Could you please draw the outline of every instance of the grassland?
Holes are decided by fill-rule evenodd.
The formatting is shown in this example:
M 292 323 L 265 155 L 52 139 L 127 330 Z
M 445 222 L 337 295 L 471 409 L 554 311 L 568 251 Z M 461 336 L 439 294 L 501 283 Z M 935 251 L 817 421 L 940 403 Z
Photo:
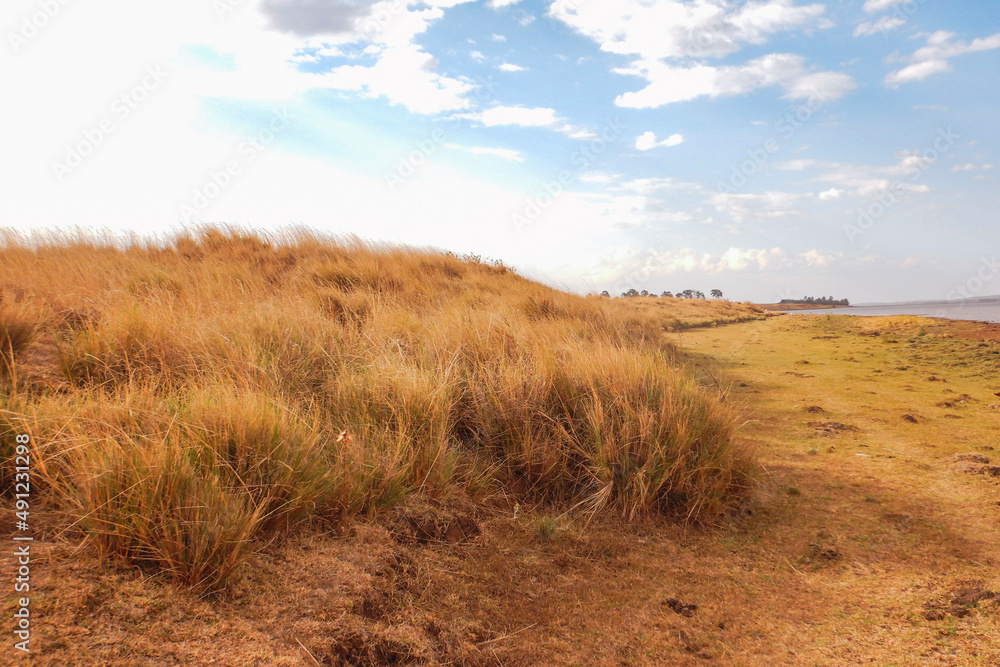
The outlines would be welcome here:
M 1000 662 L 997 564 L 1000 560 L 1000 477 L 993 476 L 1000 429 L 1000 347 L 988 328 L 912 318 L 762 317 L 757 309 L 736 304 L 587 299 L 556 293 L 497 266 L 419 252 L 342 246 L 303 236 L 268 247 L 247 238 L 211 234 L 162 249 L 57 243 L 38 250 L 8 246 L 0 264 L 7 349 L 2 419 L 8 434 L 28 429 L 34 435 L 39 559 L 32 570 L 39 635 L 35 664 L 381 665 L 386 664 L 533 665 L 988 665 Z M 6 511 L 0 531 L 14 529 Z

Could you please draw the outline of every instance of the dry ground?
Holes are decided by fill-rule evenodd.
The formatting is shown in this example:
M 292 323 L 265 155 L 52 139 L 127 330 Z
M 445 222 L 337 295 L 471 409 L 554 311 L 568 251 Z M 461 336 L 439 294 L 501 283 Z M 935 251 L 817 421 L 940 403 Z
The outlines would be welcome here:
M 455 664 L 478 665 L 1000 665 L 1000 504 L 1000 346 L 983 326 L 904 318 L 858 318 L 790 315 L 766 320 L 673 334 L 707 385 L 719 385 L 748 415 L 740 436 L 758 443 L 769 478 L 743 513 L 714 528 L 684 528 L 656 519 L 627 526 L 607 517 L 592 521 L 548 507 L 519 508 L 499 495 L 477 506 L 458 496 L 432 504 L 416 499 L 371 521 L 359 520 L 337 535 L 320 526 L 254 556 L 224 597 L 203 599 L 148 572 L 101 567 L 87 544 L 71 542 L 48 531 L 32 565 L 33 655 L 13 658 L 8 637 L 0 661 L 42 665 L 312 665 Z M 11 549 L 3 549 L 0 568 L 12 571 Z M 10 534 L 10 518 L 5 511 L 0 533 Z M 4 594 L 6 619 L 14 597 Z

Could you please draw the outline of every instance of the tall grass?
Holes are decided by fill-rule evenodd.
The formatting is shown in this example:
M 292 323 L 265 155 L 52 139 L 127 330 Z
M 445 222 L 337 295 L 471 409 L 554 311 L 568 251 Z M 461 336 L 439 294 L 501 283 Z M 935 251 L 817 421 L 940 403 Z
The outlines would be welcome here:
M 18 315 L 0 318 L 0 337 L 8 336 L 8 369 L 45 378 L 33 364 L 57 365 L 64 387 L 17 383 L 9 372 L 0 402 L 0 427 L 29 429 L 33 433 L 39 483 L 106 555 L 153 565 L 201 589 L 219 588 L 250 550 L 304 520 L 333 520 L 390 506 L 410 493 L 441 494 L 458 485 L 480 492 L 497 484 L 521 495 L 634 517 L 645 512 L 667 512 L 692 521 L 710 520 L 752 483 L 754 459 L 734 438 L 735 415 L 678 368 L 675 350 L 663 339 L 665 330 L 757 317 L 758 310 L 735 304 L 671 304 L 669 300 L 630 300 L 574 297 L 529 281 L 503 267 L 430 252 L 333 241 L 302 232 L 273 239 L 211 228 L 157 245 L 118 245 L 83 238 L 9 239 L 0 248 L 0 287 L 20 295 Z M 54 356 L 30 354 L 41 343 L 55 347 Z

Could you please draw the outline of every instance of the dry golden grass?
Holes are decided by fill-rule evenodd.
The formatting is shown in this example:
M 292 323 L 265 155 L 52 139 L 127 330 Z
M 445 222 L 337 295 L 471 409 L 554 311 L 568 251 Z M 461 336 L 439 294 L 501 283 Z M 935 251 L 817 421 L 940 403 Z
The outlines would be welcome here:
M 4 342 L 0 434 L 7 449 L 15 431 L 33 435 L 35 488 L 110 560 L 157 568 L 200 590 L 219 590 L 253 549 L 307 519 L 335 525 L 347 516 L 389 508 L 416 491 L 434 499 L 454 489 L 549 501 L 593 513 L 611 511 L 632 518 L 654 511 L 692 521 L 710 521 L 720 516 L 751 487 L 756 468 L 751 452 L 732 437 L 737 418 L 715 390 L 702 390 L 677 364 L 665 331 L 760 317 L 760 311 L 747 305 L 616 300 L 574 296 L 528 281 L 504 267 L 430 252 L 333 241 L 302 232 L 272 239 L 210 228 L 158 246 L 79 237 L 9 238 L 0 250 L 0 342 Z
M 204 597 L 190 587 L 134 568 L 100 565 L 91 546 L 62 531 L 62 515 L 43 509 L 36 523 L 32 602 L 39 626 L 35 664 L 416 665 L 658 665 L 964 667 L 1000 664 L 1000 605 L 990 593 L 1000 592 L 1000 478 L 989 472 L 1000 456 L 999 329 L 911 318 L 784 316 L 728 327 L 696 329 L 668 336 L 686 351 L 672 358 L 707 387 L 730 387 L 725 400 L 746 415 L 735 436 L 756 441 L 767 473 L 750 503 L 710 528 L 678 522 L 652 511 L 626 523 L 617 512 L 564 514 L 561 506 L 502 489 L 471 503 L 460 484 L 406 497 L 372 519 L 358 517 L 337 526 L 302 526 L 281 541 L 247 555 L 221 596 Z M 144 398 L 136 394 L 114 415 L 121 428 L 138 423 Z M 989 457 L 991 464 L 956 460 L 955 454 Z M 285 426 L 308 434 L 309 418 Z M 0 552 L 0 567 L 9 572 L 15 559 Z M 0 531 L 12 527 L 10 513 L 0 514 Z

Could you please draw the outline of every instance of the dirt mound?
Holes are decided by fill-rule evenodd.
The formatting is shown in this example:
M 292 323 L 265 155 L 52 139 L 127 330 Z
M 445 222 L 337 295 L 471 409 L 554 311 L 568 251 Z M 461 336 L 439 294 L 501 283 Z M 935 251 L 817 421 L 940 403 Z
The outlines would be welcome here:
M 420 645 L 419 638 L 407 636 L 405 632 L 395 629 L 372 628 L 347 617 L 341 630 L 331 637 L 326 646 L 320 649 L 313 648 L 309 651 L 325 665 L 360 667 L 364 666 L 403 665 L 420 663 L 426 664 L 428 656 L 426 650 Z
M 996 610 L 1000 605 L 1000 593 L 985 590 L 980 582 L 966 582 L 944 596 L 929 601 L 924 604 L 924 611 L 922 615 L 928 620 L 941 620 L 947 616 L 959 618 L 969 615 L 974 608 L 980 607 L 980 603 L 989 603 L 992 610 Z
M 677 614 L 687 617 L 692 617 L 697 609 L 697 605 L 684 603 L 674 598 L 669 598 L 662 602 L 665 605 Z
M 828 422 L 810 421 L 807 425 L 816 429 L 817 435 L 824 436 L 829 436 L 850 431 L 858 431 L 857 427 L 837 422 Z
M 977 453 L 961 453 L 953 456 L 951 461 L 958 462 L 974 463 L 985 464 L 989 464 L 990 460 L 987 456 Z
M 473 508 L 470 502 L 461 498 L 453 498 L 446 501 L 434 500 L 416 496 L 412 496 L 395 508 L 391 531 L 396 540 L 405 544 L 425 544 L 429 542 L 445 542 L 456 543 L 468 541 L 479 535 L 481 530 L 474 516 Z

